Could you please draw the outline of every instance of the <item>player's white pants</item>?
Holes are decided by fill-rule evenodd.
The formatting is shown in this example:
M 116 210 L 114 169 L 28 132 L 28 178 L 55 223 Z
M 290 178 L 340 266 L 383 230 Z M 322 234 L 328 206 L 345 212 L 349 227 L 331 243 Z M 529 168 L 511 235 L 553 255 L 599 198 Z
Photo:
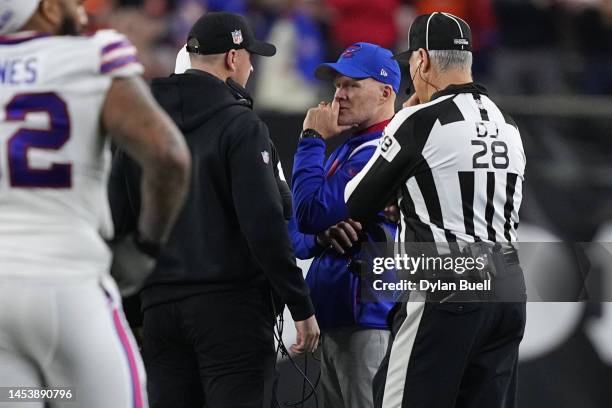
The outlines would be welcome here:
M 70 387 L 75 394 L 75 402 L 50 401 L 47 406 L 53 408 L 142 408 L 147 406 L 145 373 L 139 352 L 123 315 L 116 285 L 109 276 L 100 280 L 72 281 L 57 282 L 0 277 L 0 387 Z M 18 408 L 43 407 L 44 403 L 0 402 L 0 408 L 14 407 Z

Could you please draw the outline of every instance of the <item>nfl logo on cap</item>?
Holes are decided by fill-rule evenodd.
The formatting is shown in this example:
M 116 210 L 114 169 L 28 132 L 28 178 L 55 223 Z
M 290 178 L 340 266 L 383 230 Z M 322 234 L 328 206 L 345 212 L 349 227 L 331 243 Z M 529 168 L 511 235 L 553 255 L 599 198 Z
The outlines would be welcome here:
M 243 41 L 242 33 L 241 30 L 236 30 L 231 32 L 233 43 L 238 45 L 242 43 Z

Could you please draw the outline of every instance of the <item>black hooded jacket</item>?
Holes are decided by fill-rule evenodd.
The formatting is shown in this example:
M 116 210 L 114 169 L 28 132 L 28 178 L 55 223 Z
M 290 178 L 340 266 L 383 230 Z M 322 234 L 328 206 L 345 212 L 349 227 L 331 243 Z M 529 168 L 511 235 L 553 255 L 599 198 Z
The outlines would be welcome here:
M 276 154 L 266 126 L 252 110 L 250 98 L 244 89 L 231 80 L 226 83 L 203 71 L 189 70 L 184 74 L 155 79 L 152 84 L 153 94 L 184 134 L 191 152 L 192 162 L 191 186 L 185 205 L 178 218 L 168 243 L 162 251 L 156 268 L 141 294 L 143 308 L 205 292 L 271 286 L 277 296 L 287 304 L 294 320 L 303 320 L 311 316 L 314 311 L 301 270 L 297 267 L 283 212 L 283 201 L 278 183 L 278 174 L 275 164 Z M 138 180 L 125 157 L 115 160 L 111 184 L 129 189 L 129 207 L 138 209 Z M 119 233 L 135 218 L 113 208 L 114 218 Z M 111 203 L 118 193 L 111 188 Z

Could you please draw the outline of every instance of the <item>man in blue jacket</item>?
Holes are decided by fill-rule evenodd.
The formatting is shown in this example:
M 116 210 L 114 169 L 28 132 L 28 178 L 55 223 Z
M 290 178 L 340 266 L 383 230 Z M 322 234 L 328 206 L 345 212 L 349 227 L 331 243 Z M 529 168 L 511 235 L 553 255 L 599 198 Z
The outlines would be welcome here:
M 363 225 L 349 219 L 343 197 L 346 184 L 364 167 L 375 151 L 384 128 L 394 115 L 394 106 L 401 79 L 399 66 L 389 50 L 370 43 L 357 43 L 345 49 L 336 63 L 321 64 L 314 73 L 318 79 L 332 81 L 336 91 L 332 103 L 323 102 L 308 111 L 294 160 L 292 183 L 294 218 L 289 224 L 297 257 L 304 259 L 315 257 L 306 276 L 322 334 L 321 387 L 320 392 L 326 407 L 367 408 L 372 406 L 372 380 L 386 352 L 389 334 L 386 318 L 393 303 L 384 301 L 367 301 L 363 296 L 359 266 L 365 255 L 360 249 L 363 242 L 380 242 L 395 235 L 395 223 L 381 215 L 378 222 Z M 350 132 L 349 139 L 325 159 L 326 142 L 344 131 Z

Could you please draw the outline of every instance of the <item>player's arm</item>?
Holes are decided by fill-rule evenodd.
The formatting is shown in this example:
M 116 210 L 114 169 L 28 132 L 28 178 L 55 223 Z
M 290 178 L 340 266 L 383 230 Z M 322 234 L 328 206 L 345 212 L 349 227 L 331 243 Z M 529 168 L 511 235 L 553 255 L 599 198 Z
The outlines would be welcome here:
M 114 78 L 107 94 L 102 113 L 102 123 L 113 139 L 127 154 L 139 164 L 142 170 L 140 218 L 138 224 L 138 233 L 143 240 L 155 243 L 165 242 L 183 203 L 188 188 L 190 169 L 190 157 L 188 149 L 181 133 L 164 111 L 155 102 L 144 82 L 137 76 L 127 78 Z
M 350 218 L 361 221 L 370 219 L 385 208 L 392 199 L 403 182 L 413 174 L 421 161 L 420 149 L 416 145 L 414 138 L 414 121 L 412 117 L 406 118 L 405 114 L 399 113 L 390 123 L 384 131 L 377 149 L 372 157 L 362 170 L 346 186 L 344 196 Z

